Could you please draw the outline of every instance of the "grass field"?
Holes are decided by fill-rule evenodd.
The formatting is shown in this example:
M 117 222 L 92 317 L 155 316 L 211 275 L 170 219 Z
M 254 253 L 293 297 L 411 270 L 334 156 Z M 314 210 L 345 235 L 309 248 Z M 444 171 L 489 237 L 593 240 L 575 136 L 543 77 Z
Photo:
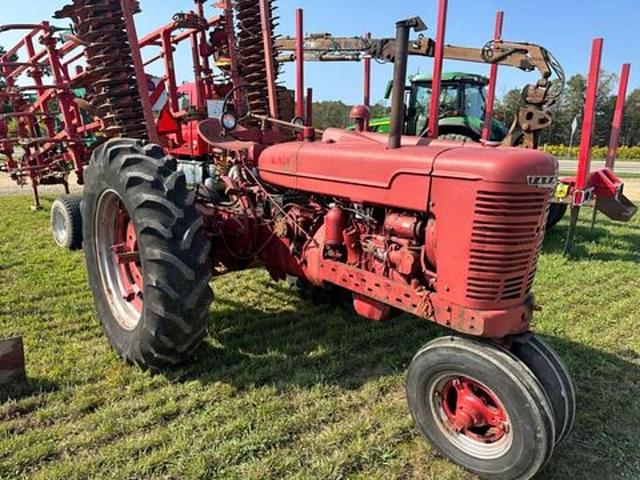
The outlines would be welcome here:
M 124 365 L 112 353 L 95 318 L 81 253 L 71 254 L 55 249 L 49 237 L 47 212 L 30 212 L 28 197 L 0 198 L 0 338 L 21 334 L 25 338 L 29 380 L 25 386 L 0 393 L 0 478 L 74 479 L 209 478 L 264 479 L 268 478 L 471 479 L 470 475 L 441 458 L 418 437 L 406 406 L 403 387 L 404 371 L 417 348 L 443 332 L 424 321 L 404 317 L 384 324 L 367 323 L 348 311 L 304 302 L 257 270 L 223 278 L 215 283 L 216 302 L 210 313 L 210 335 L 191 365 L 156 376 Z M 536 290 L 543 308 L 534 327 L 562 354 L 577 383 L 578 415 L 574 433 L 557 451 L 541 479 L 639 479 L 640 471 L 640 222 L 621 227 L 602 220 L 592 233 L 583 222 L 576 251 L 578 259 L 570 263 L 561 256 L 562 229 L 552 232 L 547 239 Z

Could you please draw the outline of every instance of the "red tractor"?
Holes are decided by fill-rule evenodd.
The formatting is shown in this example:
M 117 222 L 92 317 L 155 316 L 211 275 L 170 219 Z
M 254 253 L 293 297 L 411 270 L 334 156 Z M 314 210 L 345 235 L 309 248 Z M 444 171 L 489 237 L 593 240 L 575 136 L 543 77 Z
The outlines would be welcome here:
M 261 264 L 275 281 L 293 278 L 307 289 L 338 288 L 350 294 L 356 313 L 373 321 L 385 321 L 401 311 L 441 325 L 449 333 L 425 345 L 412 360 L 405 383 L 409 407 L 419 430 L 444 456 L 487 479 L 529 479 L 548 462 L 555 446 L 566 438 L 573 424 L 575 408 L 574 388 L 566 368 L 553 350 L 529 330 L 536 306 L 532 292 L 550 201 L 559 170 L 556 160 L 543 152 L 402 136 L 409 33 L 426 29 L 419 17 L 398 22 L 396 36 L 387 46 L 396 71 L 390 135 L 333 129 L 320 133 L 310 126 L 310 115 L 292 122 L 287 115 L 290 95 L 277 86 L 272 10 L 269 0 L 228 0 L 221 4 L 225 9 L 209 39 L 194 52 L 195 61 L 212 56 L 225 68 L 224 87 L 203 81 L 196 106 L 218 98 L 219 118 L 209 118 L 198 108 L 183 116 L 168 110 L 181 129 L 160 137 L 162 146 L 141 139 L 113 138 L 96 149 L 86 170 L 82 204 L 84 251 L 98 316 L 113 348 L 124 360 L 144 368 L 159 369 L 186 361 L 206 337 L 212 278 Z M 78 37 L 96 45 L 88 51 L 89 75 L 101 90 L 92 94 L 107 112 L 125 93 L 118 82 L 135 77 L 122 66 L 100 84 L 96 74 L 109 68 L 111 50 L 104 47 L 131 28 L 127 0 L 78 0 L 65 12 L 74 19 Z M 138 111 L 124 109 L 109 117 L 116 128 L 119 115 L 131 125 L 145 125 Z M 132 52 L 134 66 L 140 46 L 121 42 L 116 55 Z M 186 139 L 199 153 L 189 156 L 175 144 Z M 185 162 L 199 172 L 187 181 Z M 191 39 L 201 39 L 195 26 Z M 196 68 L 198 78 L 211 79 Z

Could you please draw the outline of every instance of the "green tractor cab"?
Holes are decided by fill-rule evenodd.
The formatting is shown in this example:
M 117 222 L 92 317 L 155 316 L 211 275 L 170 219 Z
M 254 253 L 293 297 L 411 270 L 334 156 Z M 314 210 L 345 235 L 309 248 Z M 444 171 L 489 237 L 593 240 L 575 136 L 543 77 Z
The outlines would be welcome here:
M 480 75 L 457 72 L 443 73 L 441 85 L 439 130 L 441 136 L 449 136 L 454 135 L 468 138 L 474 141 L 480 141 L 484 120 L 488 79 Z M 428 120 L 432 88 L 432 80 L 431 75 L 415 75 L 410 80 L 410 85 L 407 89 L 408 103 L 407 116 L 404 134 L 409 135 L 422 135 L 426 132 Z M 490 141 L 501 142 L 507 134 L 508 128 L 501 122 L 492 118 Z M 390 117 L 372 118 L 369 124 L 372 131 L 380 133 L 388 133 L 390 126 Z M 387 99 L 392 91 L 392 82 L 389 82 L 386 94 Z

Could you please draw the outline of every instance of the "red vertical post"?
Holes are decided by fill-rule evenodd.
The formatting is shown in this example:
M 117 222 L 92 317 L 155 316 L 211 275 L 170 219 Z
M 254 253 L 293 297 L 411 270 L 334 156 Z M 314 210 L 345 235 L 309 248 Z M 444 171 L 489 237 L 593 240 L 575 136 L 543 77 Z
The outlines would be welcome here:
M 625 104 L 630 72 L 630 64 L 623 64 L 619 84 L 619 88 L 612 125 L 611 133 L 607 157 L 606 163 L 606 167 L 612 170 L 614 170 L 617 151 L 619 144 L 620 136 L 624 113 Z
M 429 125 L 428 123 L 429 138 L 434 139 L 438 137 L 438 128 L 440 109 L 440 99 L 441 83 L 446 33 L 446 24 L 448 5 L 448 0 L 439 0 L 439 5 L 435 46 L 433 73 L 432 74 L 432 92 L 429 109 Z
M 363 102 L 367 109 L 370 109 L 371 103 L 371 62 L 372 60 L 370 55 L 365 55 L 364 60 L 364 97 Z M 365 118 L 364 130 L 368 132 L 369 126 L 369 117 Z M 367 33 L 364 37 L 368 40 L 372 39 L 371 38 L 371 33 Z
M 485 115 L 482 132 L 482 139 L 484 143 L 490 140 L 496 91 L 498 72 L 498 63 L 492 63 L 490 70 L 490 75 L 485 110 Z M 504 15 L 504 11 L 498 11 L 496 15 L 496 20 L 494 36 L 494 41 L 500 41 L 502 38 Z
M 589 75 L 587 82 L 586 96 L 584 110 L 577 175 L 576 182 L 576 187 L 577 193 L 584 191 L 587 185 L 588 177 L 590 173 L 591 159 L 591 150 L 597 103 L 597 98 L 600 72 L 603 43 L 603 38 L 596 38 L 593 42 L 591 55 Z M 582 203 L 582 199 L 578 199 L 579 201 L 574 203 Z
M 121 7 L 129 41 L 131 47 L 132 59 L 135 71 L 139 92 L 141 99 L 146 127 L 149 139 L 153 143 L 160 144 L 160 139 L 157 131 L 150 98 L 147 85 L 147 80 L 142 59 L 141 51 L 134 19 L 134 11 L 131 0 L 121 0 Z M 171 47 L 170 41 L 168 46 Z
M 297 8 L 295 17 L 296 25 L 296 70 L 296 117 L 302 119 L 306 126 L 305 117 L 304 88 L 304 16 L 302 8 Z

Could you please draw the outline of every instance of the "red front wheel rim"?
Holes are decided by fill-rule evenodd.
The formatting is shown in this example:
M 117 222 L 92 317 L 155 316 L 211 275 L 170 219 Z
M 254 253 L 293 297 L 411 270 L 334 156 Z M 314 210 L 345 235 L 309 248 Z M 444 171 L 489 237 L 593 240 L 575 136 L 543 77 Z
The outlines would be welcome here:
M 487 459 L 496 458 L 504 454 L 511 444 L 512 440 L 512 433 L 508 415 L 504 406 L 494 391 L 481 382 L 470 377 L 453 373 L 440 376 L 432 385 L 429 395 L 432 409 L 437 426 L 450 442 L 469 455 L 479 458 Z

